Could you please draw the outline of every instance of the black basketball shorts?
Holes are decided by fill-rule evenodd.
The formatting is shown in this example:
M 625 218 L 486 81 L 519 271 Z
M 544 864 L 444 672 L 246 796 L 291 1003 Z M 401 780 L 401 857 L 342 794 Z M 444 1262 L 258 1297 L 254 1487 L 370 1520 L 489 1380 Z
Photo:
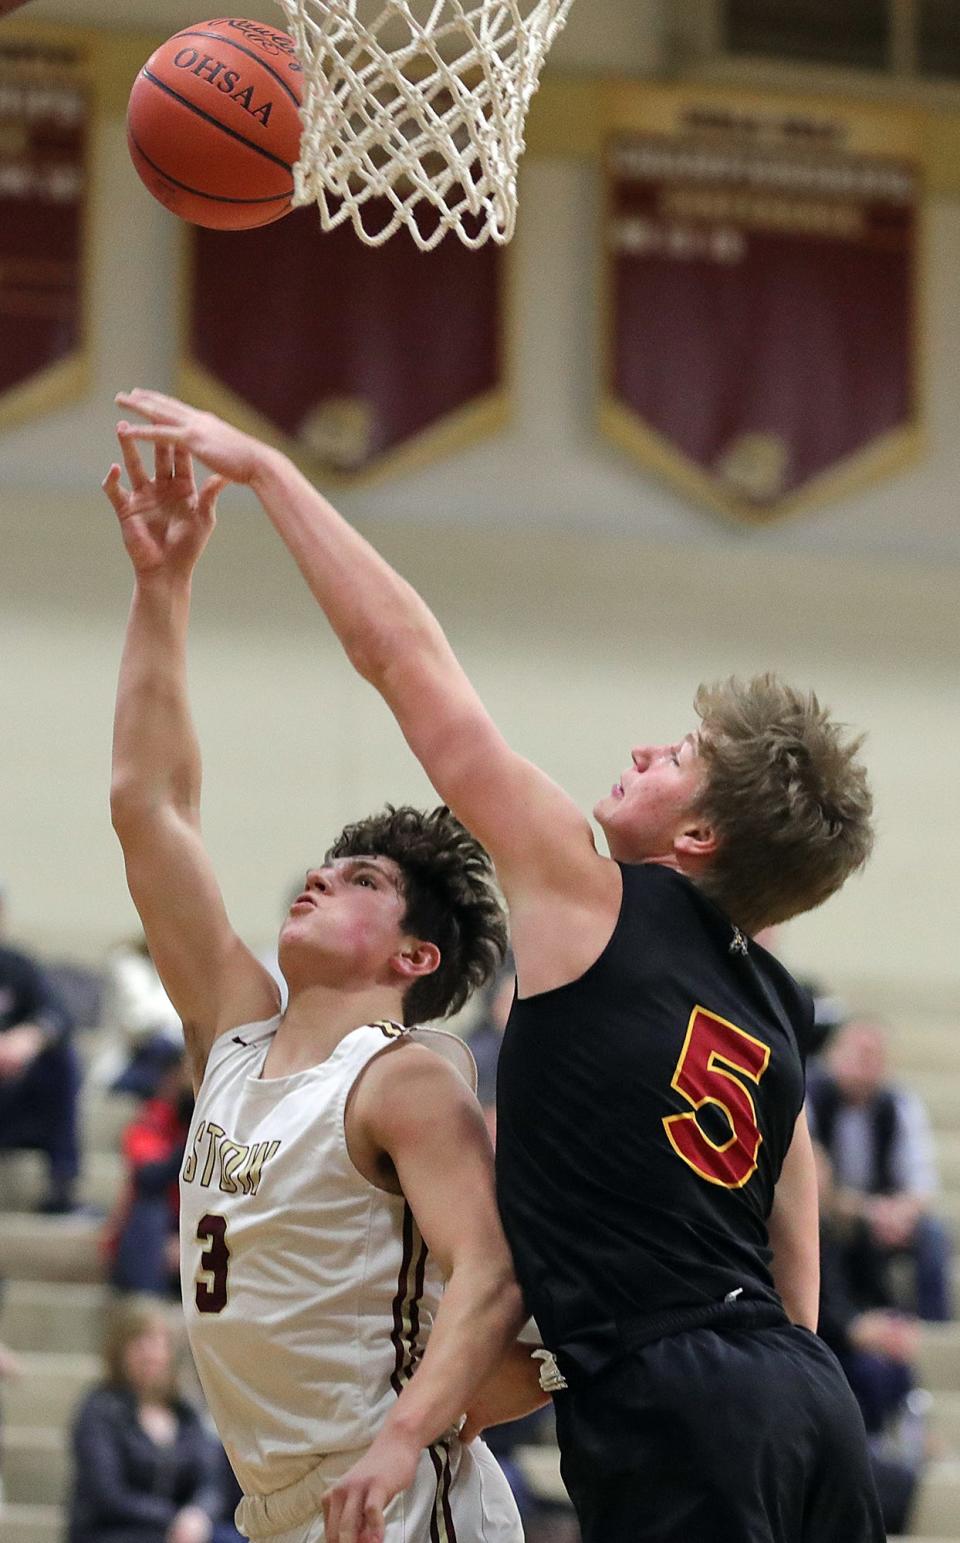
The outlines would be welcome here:
M 883 1543 L 884 1533 L 860 1413 L 835 1357 L 813 1333 L 785 1322 L 771 1327 L 731 1330 L 696 1328 L 664 1337 L 633 1352 L 605 1373 L 555 1397 L 562 1475 L 579 1517 L 584 1543 Z

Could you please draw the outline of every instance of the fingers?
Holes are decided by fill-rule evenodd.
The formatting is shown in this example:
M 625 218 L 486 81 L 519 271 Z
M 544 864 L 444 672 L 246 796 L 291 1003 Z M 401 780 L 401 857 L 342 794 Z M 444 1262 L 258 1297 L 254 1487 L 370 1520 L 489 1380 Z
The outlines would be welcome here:
M 101 485 L 105 494 L 118 516 L 122 516 L 130 497 L 123 488 L 121 481 L 121 468 L 117 463 L 113 463 Z
M 121 439 L 121 445 L 127 443 L 134 447 L 136 441 L 155 443 L 163 442 L 174 446 L 184 440 L 184 430 L 182 426 L 166 424 L 131 424 L 123 421 L 118 427 L 118 434 Z
M 358 1543 L 359 1531 L 361 1519 L 361 1497 L 358 1491 L 351 1491 L 348 1495 L 341 1511 L 339 1522 L 339 1530 L 336 1536 L 336 1543 Z
M 368 1489 L 365 1485 L 342 1488 L 336 1485 L 325 1497 L 323 1503 L 325 1534 L 325 1543 L 383 1543 L 385 1532 L 384 1506 L 387 1493 L 380 1484 L 371 1483 Z
M 322 1503 L 324 1522 L 325 1543 L 340 1543 L 340 1520 L 344 1503 L 344 1493 L 335 1488 L 327 1493 L 324 1497 Z
M 115 400 L 118 405 L 131 408 L 158 423 L 180 423 L 191 410 L 185 403 L 158 392 L 137 388 L 129 392 L 116 394 Z
M 383 1507 L 384 1496 L 376 1487 L 372 1486 L 363 1509 L 361 1543 L 383 1543 L 385 1531 L 384 1506 Z
M 122 456 L 132 490 L 137 491 L 146 485 L 149 480 L 136 444 L 132 437 L 133 427 L 122 420 L 117 426 L 117 430 Z
M 337 1485 L 325 1496 L 323 1502 L 325 1543 L 382 1543 L 382 1508 L 373 1489 L 367 1492 L 364 1486 Z
M 154 453 L 154 474 L 157 481 L 171 480 L 176 474 L 175 469 L 175 449 L 168 441 L 158 441 L 155 446 Z M 189 468 L 186 475 L 190 475 Z
M 191 454 L 180 440 L 174 442 L 173 449 L 174 462 L 173 467 L 173 475 L 177 478 L 187 478 L 193 476 L 193 464 Z
M 212 516 L 218 496 L 229 483 L 227 478 L 217 475 L 211 475 L 204 483 L 200 491 L 199 502 L 199 510 L 202 516 Z

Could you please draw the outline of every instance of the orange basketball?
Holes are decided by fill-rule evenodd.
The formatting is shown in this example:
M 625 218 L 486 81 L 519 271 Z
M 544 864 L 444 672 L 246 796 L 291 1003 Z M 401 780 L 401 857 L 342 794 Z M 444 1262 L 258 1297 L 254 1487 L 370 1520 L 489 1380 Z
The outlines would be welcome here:
M 127 118 L 128 145 L 136 170 L 149 191 L 166 207 L 186 221 L 211 228 L 237 230 L 268 224 L 288 212 L 293 194 L 293 166 L 299 155 L 302 74 L 291 37 L 263 23 L 236 18 L 201 21 L 178 32 L 152 54 L 137 77 L 130 96 Z

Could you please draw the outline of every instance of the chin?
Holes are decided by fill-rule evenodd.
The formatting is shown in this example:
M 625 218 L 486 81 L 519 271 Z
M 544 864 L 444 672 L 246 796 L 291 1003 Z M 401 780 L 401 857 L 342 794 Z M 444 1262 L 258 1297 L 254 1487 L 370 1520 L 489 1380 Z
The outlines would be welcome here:
M 592 815 L 599 825 L 602 830 L 606 833 L 606 817 L 611 801 L 609 794 L 599 799 L 594 806 L 592 810 Z

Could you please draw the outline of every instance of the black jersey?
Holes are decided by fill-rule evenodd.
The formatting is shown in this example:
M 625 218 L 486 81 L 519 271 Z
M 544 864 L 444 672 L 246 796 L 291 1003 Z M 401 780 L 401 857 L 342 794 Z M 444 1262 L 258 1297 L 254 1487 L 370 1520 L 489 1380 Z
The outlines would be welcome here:
M 804 1098 L 803 1046 L 812 1026 L 813 1002 L 772 955 L 744 937 L 689 879 L 661 864 L 622 865 L 623 895 L 617 926 L 601 956 L 575 983 L 514 1003 L 504 1037 L 498 1072 L 497 1178 L 501 1212 L 525 1298 L 548 1347 L 589 1370 L 616 1356 L 628 1336 L 653 1338 L 731 1296 L 779 1305 L 770 1269 L 767 1223 L 775 1187 Z

